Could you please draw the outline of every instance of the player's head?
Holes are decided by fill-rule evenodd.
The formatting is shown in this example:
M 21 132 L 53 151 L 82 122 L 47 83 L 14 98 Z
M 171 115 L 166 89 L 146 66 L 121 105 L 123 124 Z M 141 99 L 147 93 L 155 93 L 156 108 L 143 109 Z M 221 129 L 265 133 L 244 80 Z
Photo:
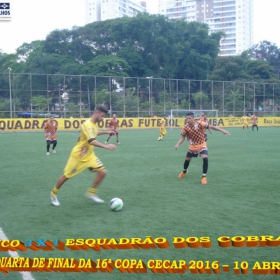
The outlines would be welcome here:
M 186 115 L 186 119 L 188 124 L 193 124 L 194 122 L 194 113 L 192 112 L 188 112 Z
M 98 107 L 97 105 L 92 116 L 93 121 L 98 122 L 102 121 L 105 116 L 108 112 L 107 107 L 103 105 L 99 105 Z
M 54 117 L 52 116 L 50 117 L 49 118 L 49 119 L 51 122 L 54 121 Z
M 163 115 L 163 117 L 165 120 L 167 116 L 165 115 Z
M 113 114 L 112 118 L 113 116 L 114 120 L 116 118 L 116 114 Z

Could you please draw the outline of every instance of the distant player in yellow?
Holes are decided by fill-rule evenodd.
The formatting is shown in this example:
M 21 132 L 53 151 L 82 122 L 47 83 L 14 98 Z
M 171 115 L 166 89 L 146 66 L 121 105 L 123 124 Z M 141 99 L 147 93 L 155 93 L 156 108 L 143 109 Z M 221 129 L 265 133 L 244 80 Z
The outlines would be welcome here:
M 162 119 L 160 121 L 160 136 L 158 137 L 158 141 L 164 140 L 163 139 L 163 138 L 167 133 L 165 126 L 166 124 L 166 115 L 164 115 Z
M 95 110 L 93 114 L 90 119 L 86 120 L 81 126 L 80 135 L 78 141 L 72 150 L 69 158 L 64 170 L 64 174 L 59 178 L 55 186 L 51 192 L 51 201 L 54 206 L 59 206 L 60 204 L 57 198 L 57 194 L 61 186 L 69 179 L 83 171 L 83 170 L 88 169 L 92 172 L 97 172 L 97 175 L 92 185 L 88 190 L 86 194 L 87 197 L 98 203 L 102 203 L 105 202 L 96 195 L 98 187 L 104 178 L 106 176 L 107 172 L 103 164 L 97 157 L 94 153 L 94 147 L 98 147 L 113 150 L 117 147 L 112 144 L 105 145 L 97 141 L 96 137 L 103 134 L 115 133 L 111 131 L 98 131 L 98 123 L 101 122 L 108 111 L 105 106 L 98 106 Z
M 247 129 L 249 129 L 248 122 L 249 118 L 248 115 L 247 117 L 245 113 L 241 118 L 242 125 L 243 127 L 243 131 L 246 125 Z

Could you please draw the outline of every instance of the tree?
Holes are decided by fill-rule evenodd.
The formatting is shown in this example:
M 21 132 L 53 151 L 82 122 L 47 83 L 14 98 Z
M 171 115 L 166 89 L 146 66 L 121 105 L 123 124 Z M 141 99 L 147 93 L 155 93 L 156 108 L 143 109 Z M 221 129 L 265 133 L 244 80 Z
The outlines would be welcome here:
M 31 99 L 31 103 L 34 107 L 35 104 L 38 108 L 38 111 L 43 111 L 47 110 L 49 102 L 50 104 L 52 100 L 51 98 L 47 98 L 43 96 L 33 96 Z
M 247 54 L 251 57 L 258 60 L 263 60 L 269 63 L 269 65 L 273 67 L 275 70 L 279 79 L 280 71 L 280 50 L 277 46 L 277 45 L 268 41 L 264 40 L 265 41 L 262 41 L 258 44 L 254 45 L 251 49 L 248 50 Z

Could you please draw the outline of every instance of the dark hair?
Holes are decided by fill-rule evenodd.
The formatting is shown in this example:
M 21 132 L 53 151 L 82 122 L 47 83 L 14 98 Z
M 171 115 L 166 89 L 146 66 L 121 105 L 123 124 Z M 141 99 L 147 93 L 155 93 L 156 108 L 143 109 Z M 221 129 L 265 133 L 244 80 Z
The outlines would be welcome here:
M 188 112 L 187 111 L 186 116 L 190 116 L 194 117 L 194 113 L 192 112 Z
M 97 107 L 96 105 L 95 111 L 99 111 L 104 113 L 107 114 L 108 112 L 107 108 L 105 107 L 107 106 L 102 105 L 98 105 Z

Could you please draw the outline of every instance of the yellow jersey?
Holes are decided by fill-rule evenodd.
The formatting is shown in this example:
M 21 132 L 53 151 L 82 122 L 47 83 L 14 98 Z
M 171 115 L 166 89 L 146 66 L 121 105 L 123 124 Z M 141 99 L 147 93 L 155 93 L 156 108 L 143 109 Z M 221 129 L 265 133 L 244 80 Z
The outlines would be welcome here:
M 242 123 L 247 124 L 248 122 L 249 117 L 245 116 L 242 116 L 241 119 Z
M 98 134 L 98 128 L 97 123 L 92 123 L 94 122 L 90 118 L 81 125 L 80 135 L 78 141 L 72 150 L 70 156 L 73 157 L 79 161 L 83 161 L 83 162 L 91 160 L 95 156 L 93 151 L 95 146 L 91 145 L 91 143 L 96 140 L 96 138 Z
M 161 130 L 162 129 L 166 128 L 165 127 L 165 120 L 163 117 L 160 121 Z

